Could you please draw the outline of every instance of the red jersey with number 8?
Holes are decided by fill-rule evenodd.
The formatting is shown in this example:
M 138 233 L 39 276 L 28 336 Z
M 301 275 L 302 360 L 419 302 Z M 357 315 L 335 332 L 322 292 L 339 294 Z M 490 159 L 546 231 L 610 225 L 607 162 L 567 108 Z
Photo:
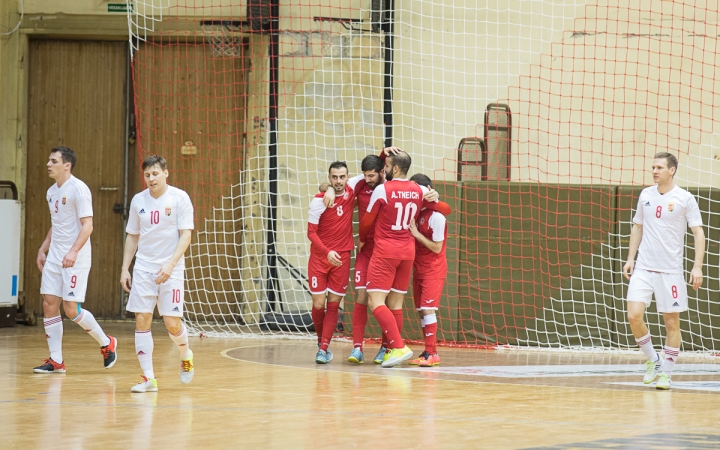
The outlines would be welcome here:
M 415 260 L 415 240 L 409 229 L 411 220 L 417 218 L 422 208 L 424 191 L 418 184 L 405 179 L 394 179 L 377 186 L 374 190 L 366 212 L 371 212 L 375 209 L 378 214 L 375 223 L 375 247 L 373 255 L 383 258 L 405 260 Z
M 355 198 L 355 186 L 362 176 L 350 178 L 343 194 L 336 197 L 335 202 L 332 207 L 326 208 L 323 203 L 324 192 L 317 194 L 311 202 L 308 220 L 309 224 L 317 225 L 317 236 L 328 251 L 334 251 L 338 252 L 354 250 L 354 241 L 352 227 L 352 221 Z M 311 242 L 311 253 L 325 255 L 325 251 Z

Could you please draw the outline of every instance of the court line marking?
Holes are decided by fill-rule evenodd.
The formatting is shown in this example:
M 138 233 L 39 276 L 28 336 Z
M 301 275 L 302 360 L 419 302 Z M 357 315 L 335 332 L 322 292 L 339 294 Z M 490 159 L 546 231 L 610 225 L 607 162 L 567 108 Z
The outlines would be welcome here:
M 325 365 L 322 372 L 329 372 L 347 374 L 356 374 L 387 378 L 392 377 L 408 378 L 426 381 L 438 381 L 509 386 L 518 386 L 567 389 L 602 390 L 619 390 L 608 386 L 602 386 L 607 383 L 599 382 L 597 386 L 590 387 L 586 386 L 563 386 L 543 384 L 514 383 L 494 381 L 468 380 L 463 380 L 440 378 L 436 378 L 430 379 L 417 376 L 406 376 L 399 374 L 394 375 L 390 374 L 360 372 L 332 369 Z M 262 344 L 260 345 L 244 346 L 225 349 L 219 353 L 230 360 L 262 365 L 280 367 L 297 370 L 297 369 L 311 371 L 316 373 L 319 372 L 316 368 L 312 368 L 300 366 L 294 366 L 283 364 L 254 361 L 228 356 L 228 352 L 247 348 L 264 347 L 267 345 Z M 675 391 L 676 394 L 693 395 L 707 395 L 709 391 L 682 391 Z M 407 374 L 432 373 L 429 371 L 420 371 L 416 369 L 407 368 L 393 370 L 400 370 Z M 646 390 L 634 389 L 627 389 L 623 392 L 635 392 L 639 394 L 647 392 Z M 444 375 L 448 375 L 438 372 L 432 372 Z M 274 343 L 269 346 L 276 346 Z

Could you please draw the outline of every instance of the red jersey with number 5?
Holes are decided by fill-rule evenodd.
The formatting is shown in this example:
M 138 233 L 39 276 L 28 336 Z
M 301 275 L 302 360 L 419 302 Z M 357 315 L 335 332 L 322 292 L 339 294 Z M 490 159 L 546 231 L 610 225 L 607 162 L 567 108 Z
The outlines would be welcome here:
M 405 179 L 395 179 L 379 185 L 375 188 L 366 212 L 377 211 L 377 218 L 375 222 L 375 247 L 373 255 L 388 259 L 415 260 L 415 240 L 409 229 L 411 219 L 417 219 L 422 207 L 424 191 L 422 187 Z
M 354 240 L 352 226 L 352 220 L 354 208 L 355 196 L 354 188 L 361 177 L 350 178 L 343 194 L 336 197 L 334 205 L 327 209 L 323 203 L 324 192 L 316 195 L 311 202 L 308 220 L 310 230 L 312 224 L 317 226 L 316 234 L 321 243 L 322 247 L 311 238 L 311 253 L 326 255 L 328 251 L 350 251 L 354 249 Z

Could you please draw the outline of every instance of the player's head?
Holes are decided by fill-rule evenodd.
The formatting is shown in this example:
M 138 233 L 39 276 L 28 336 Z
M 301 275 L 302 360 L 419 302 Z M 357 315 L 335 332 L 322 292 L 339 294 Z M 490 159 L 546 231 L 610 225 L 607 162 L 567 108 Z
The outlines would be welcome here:
M 167 179 L 169 174 L 167 168 L 167 162 L 163 157 L 155 155 L 147 158 L 143 161 L 142 166 L 143 174 L 145 183 L 151 192 L 159 192 L 164 190 L 167 185 Z
M 366 184 L 373 190 L 378 184 L 382 184 L 384 180 L 384 164 L 381 158 L 376 155 L 368 155 L 361 161 L 361 169 L 363 173 Z
M 405 178 L 411 166 L 411 157 L 406 152 L 399 150 L 398 152 L 387 156 L 385 163 L 385 177 L 387 181 L 391 181 L 394 178 Z
M 666 183 L 672 180 L 677 170 L 678 164 L 677 158 L 672 154 L 665 152 L 661 152 L 654 155 L 654 159 L 652 167 L 653 178 L 655 183 L 660 184 Z
M 52 149 L 48 160 L 47 167 L 48 175 L 54 179 L 61 178 L 70 174 L 74 168 L 77 159 L 74 151 L 67 147 L 60 146 Z
M 429 189 L 433 189 L 433 186 L 432 181 L 428 176 L 424 174 L 418 173 L 419 174 L 414 174 L 410 179 L 410 181 L 412 181 L 419 185 L 423 186 Z
M 344 192 L 345 188 L 348 178 L 348 169 L 347 164 L 343 161 L 335 161 L 330 165 L 329 170 L 328 179 L 334 190 L 338 193 Z

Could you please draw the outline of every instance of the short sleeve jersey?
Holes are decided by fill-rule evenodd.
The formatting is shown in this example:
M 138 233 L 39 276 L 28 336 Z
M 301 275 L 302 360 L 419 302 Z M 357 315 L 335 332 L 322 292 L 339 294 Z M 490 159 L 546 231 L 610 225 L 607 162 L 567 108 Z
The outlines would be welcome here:
M 311 200 L 308 223 L 318 225 L 317 234 L 324 246 L 331 251 L 350 251 L 354 249 L 354 242 L 352 226 L 352 221 L 355 199 L 355 188 L 358 182 L 362 179 L 362 175 L 350 178 L 341 197 L 337 195 L 333 206 L 327 209 L 323 203 L 324 192 L 318 194 Z M 324 255 L 322 250 L 311 244 L 311 253 Z
M 375 222 L 375 247 L 373 256 L 390 259 L 415 260 L 415 240 L 409 230 L 410 221 L 417 218 L 422 207 L 425 189 L 415 183 L 405 179 L 394 179 L 378 186 L 374 190 L 366 212 L 371 212 L 377 203 L 379 207 L 378 215 Z
M 52 227 L 51 242 L 47 258 L 48 261 L 58 265 L 62 265 L 62 260 L 71 249 L 78 237 L 82 226 L 80 219 L 93 216 L 91 192 L 86 184 L 72 175 L 61 187 L 56 184 L 49 188 L 46 196 L 51 215 Z M 91 246 L 90 237 L 86 242 L 78 252 L 77 258 L 74 267 L 79 268 L 91 268 Z
M 702 226 L 702 220 L 698 205 L 694 196 L 685 190 L 676 186 L 665 194 L 660 194 L 656 186 L 646 188 L 641 192 L 633 222 L 643 226 L 643 232 L 636 264 L 636 268 L 667 273 L 683 273 L 683 263 L 684 238 L 688 227 Z
M 358 214 L 360 223 L 367 212 L 367 211 L 370 200 L 374 190 L 368 186 L 363 178 L 355 187 L 355 194 L 357 198 L 358 208 Z M 373 228 L 369 231 L 364 245 L 362 251 L 368 255 L 372 255 L 374 247 L 374 225 Z
M 127 234 L 139 235 L 138 248 L 136 256 L 135 269 L 156 273 L 171 259 L 177 247 L 180 230 L 192 230 L 194 226 L 194 211 L 192 203 L 187 192 L 169 185 L 167 191 L 157 199 L 151 195 L 149 189 L 144 190 L 133 197 L 130 207 L 128 223 L 126 229 Z M 184 279 L 185 260 L 183 256 L 176 265 L 170 278 L 179 279 Z
M 423 208 L 417 220 L 418 231 L 425 237 L 430 240 L 436 242 L 443 242 L 442 247 L 440 252 L 436 254 L 429 249 L 421 242 L 416 239 L 416 253 L 414 263 L 414 277 L 421 278 L 446 278 L 448 269 L 446 256 L 447 232 L 446 219 L 444 215 L 438 212 Z

